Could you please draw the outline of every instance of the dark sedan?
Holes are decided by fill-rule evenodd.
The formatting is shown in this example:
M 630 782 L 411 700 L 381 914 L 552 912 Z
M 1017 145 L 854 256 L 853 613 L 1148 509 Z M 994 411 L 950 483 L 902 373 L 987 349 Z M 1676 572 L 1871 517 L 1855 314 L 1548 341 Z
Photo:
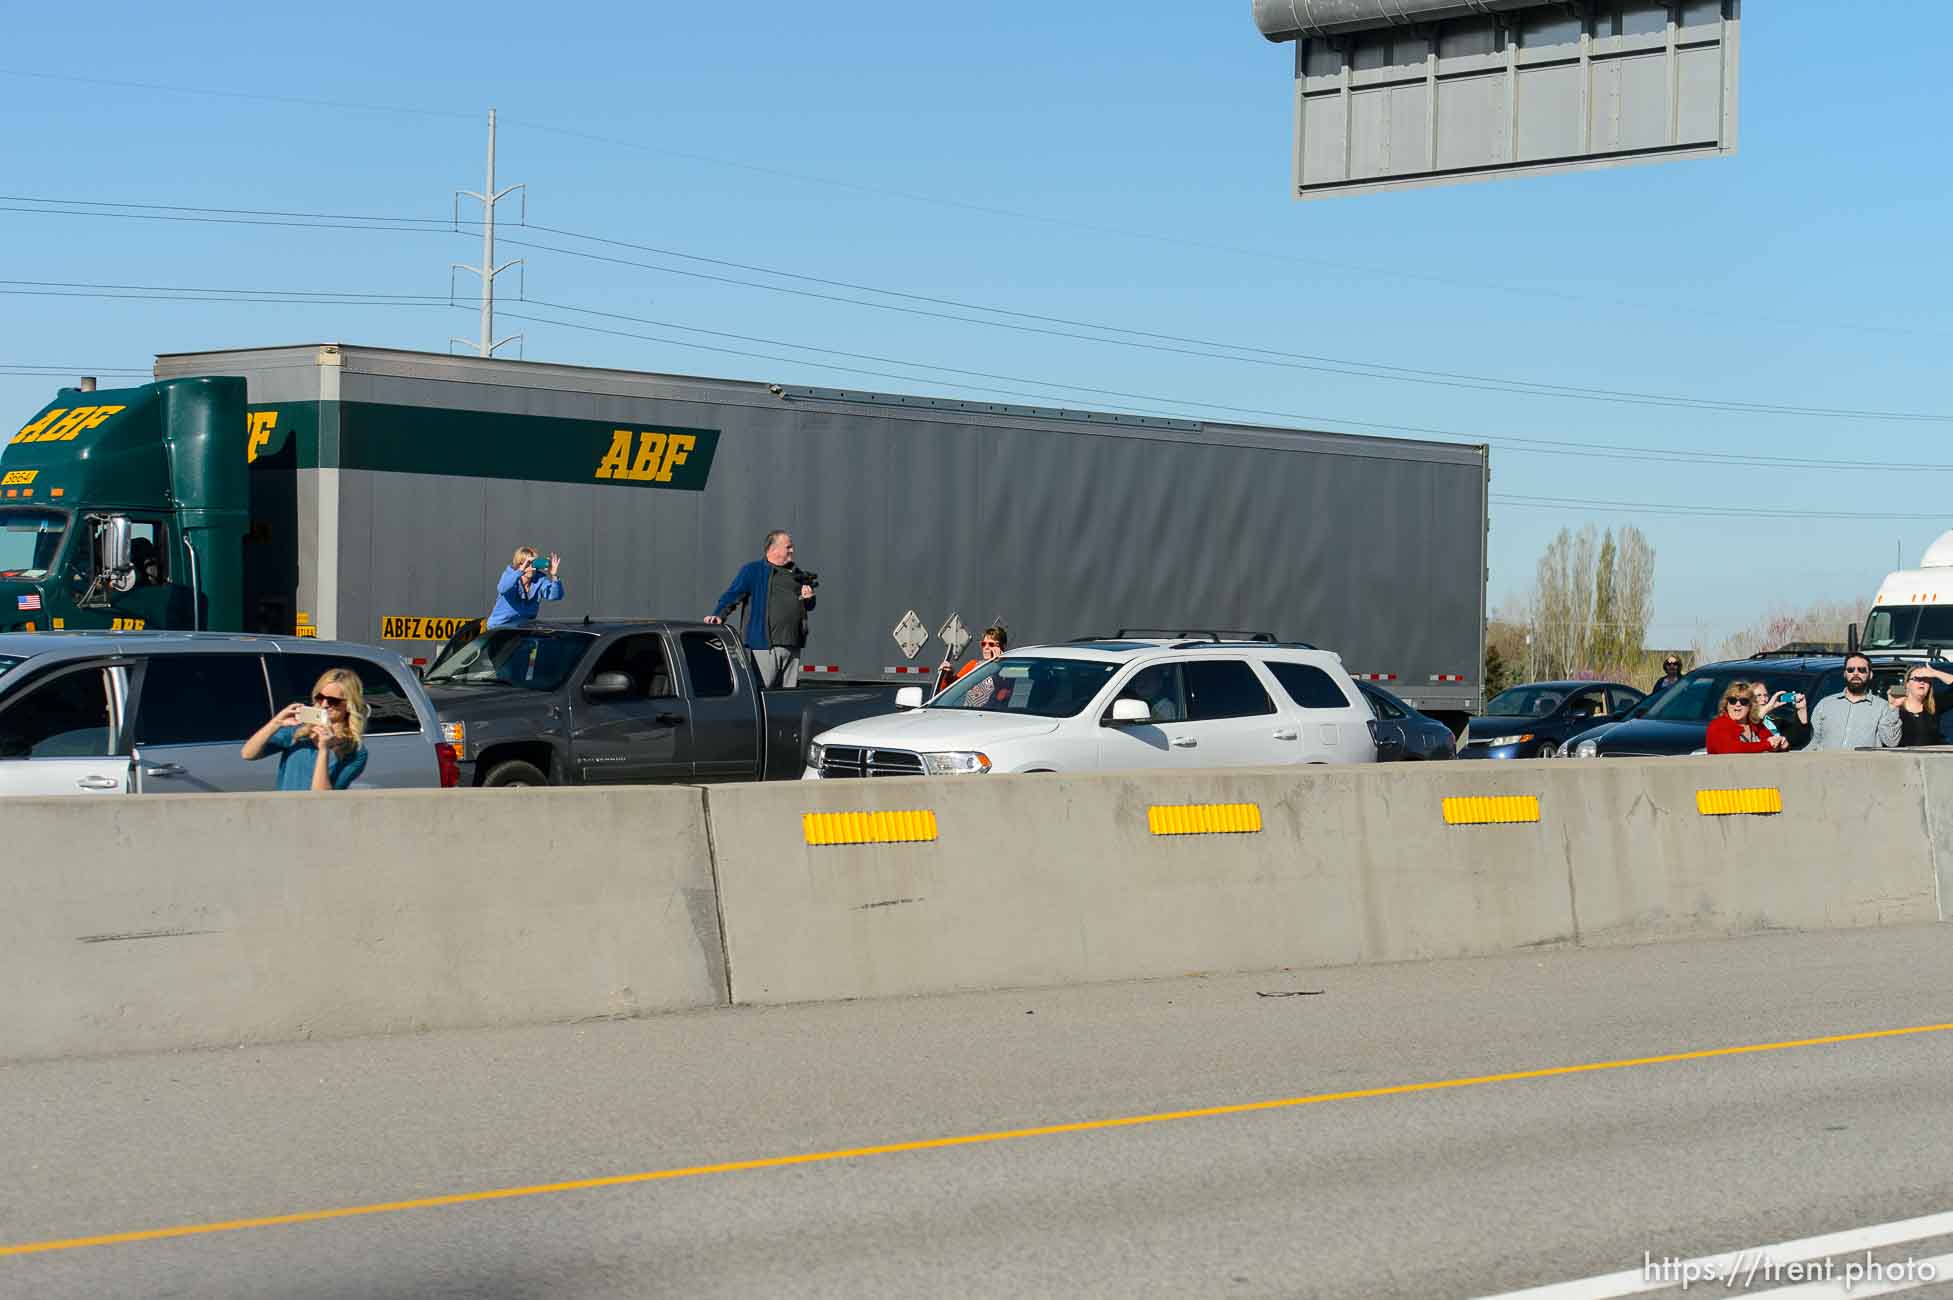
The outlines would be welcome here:
M 1639 689 L 1619 683 L 1583 681 L 1554 681 L 1515 686 L 1497 695 L 1487 704 L 1485 714 L 1470 721 L 1456 756 L 1462 759 L 1501 759 L 1555 756 L 1564 741 L 1593 727 L 1599 721 L 1617 718 L 1632 710 L 1645 696 Z
M 1445 724 L 1420 712 L 1390 692 L 1367 682 L 1357 682 L 1358 687 L 1375 717 L 1380 761 L 1427 761 L 1449 759 L 1455 757 L 1455 741 L 1451 731 Z

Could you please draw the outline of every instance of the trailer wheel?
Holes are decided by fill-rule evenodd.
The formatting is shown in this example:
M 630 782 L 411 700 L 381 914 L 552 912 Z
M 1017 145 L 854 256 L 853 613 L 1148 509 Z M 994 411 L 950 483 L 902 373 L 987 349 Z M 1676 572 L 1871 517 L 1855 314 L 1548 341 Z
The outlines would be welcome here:
M 549 785 L 544 773 L 528 762 L 511 760 L 499 764 L 488 772 L 482 783 L 485 787 L 539 787 Z

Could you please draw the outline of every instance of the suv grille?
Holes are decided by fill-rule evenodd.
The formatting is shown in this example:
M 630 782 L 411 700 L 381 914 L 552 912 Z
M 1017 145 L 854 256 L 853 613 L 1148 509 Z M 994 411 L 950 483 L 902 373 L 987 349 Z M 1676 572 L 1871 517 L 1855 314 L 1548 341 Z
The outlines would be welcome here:
M 836 746 L 830 745 L 825 748 L 819 773 L 822 778 L 836 778 L 888 776 L 911 776 L 924 774 L 922 760 L 917 753 L 909 751 Z

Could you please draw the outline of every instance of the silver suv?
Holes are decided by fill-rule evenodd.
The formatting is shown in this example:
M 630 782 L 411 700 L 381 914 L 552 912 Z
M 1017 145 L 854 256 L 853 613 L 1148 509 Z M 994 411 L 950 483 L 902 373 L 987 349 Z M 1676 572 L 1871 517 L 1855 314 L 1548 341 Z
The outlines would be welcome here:
M 437 752 L 440 734 L 435 712 L 417 678 L 399 655 L 367 645 L 305 639 L 173 632 L 0 633 L 0 795 L 80 795 L 134 793 L 267 791 L 276 787 L 277 762 L 243 760 L 240 747 L 280 706 L 305 700 L 321 672 L 340 665 L 358 671 L 369 707 L 367 767 L 353 788 L 426 788 L 452 784 L 452 759 Z

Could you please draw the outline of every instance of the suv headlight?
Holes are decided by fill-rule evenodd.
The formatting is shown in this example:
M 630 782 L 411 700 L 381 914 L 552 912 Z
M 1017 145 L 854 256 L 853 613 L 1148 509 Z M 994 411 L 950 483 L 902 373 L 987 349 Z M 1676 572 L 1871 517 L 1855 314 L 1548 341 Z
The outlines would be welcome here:
M 1579 758 L 1594 758 L 1598 756 L 1598 745 L 1596 740 L 1581 740 L 1574 749 L 1573 756 Z
M 932 775 L 971 774 L 987 773 L 991 767 L 991 760 L 983 753 L 975 751 L 944 751 L 921 754 L 925 772 Z
M 1534 739 L 1533 733 L 1518 733 L 1489 738 L 1479 742 L 1488 747 L 1499 747 L 1527 743 Z
M 808 766 L 817 769 L 821 767 L 823 762 L 825 746 L 817 741 L 809 743 L 807 759 Z

